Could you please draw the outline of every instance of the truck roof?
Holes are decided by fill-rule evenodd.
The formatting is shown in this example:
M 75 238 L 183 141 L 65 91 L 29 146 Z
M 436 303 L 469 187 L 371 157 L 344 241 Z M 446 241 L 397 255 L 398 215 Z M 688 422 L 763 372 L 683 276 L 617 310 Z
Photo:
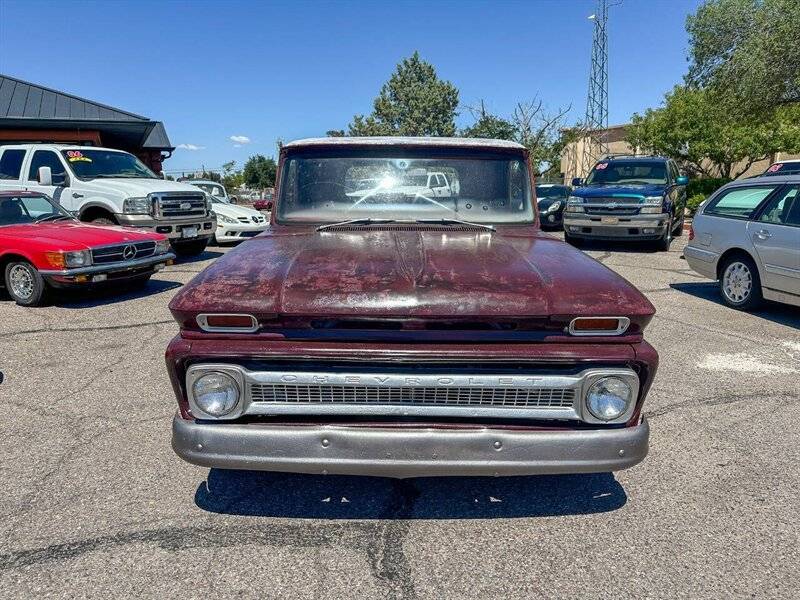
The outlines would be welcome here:
M 4 144 L 0 143 L 0 148 L 9 149 L 45 149 L 68 150 L 102 150 L 129 153 L 126 151 L 108 147 L 69 144 L 47 143 L 24 143 Z
M 449 147 L 503 149 L 525 150 L 524 146 L 516 142 L 506 140 L 475 138 L 437 137 L 389 136 L 366 136 L 364 137 L 330 137 L 301 139 L 287 143 L 283 147 L 289 149 L 314 146 L 413 146 Z

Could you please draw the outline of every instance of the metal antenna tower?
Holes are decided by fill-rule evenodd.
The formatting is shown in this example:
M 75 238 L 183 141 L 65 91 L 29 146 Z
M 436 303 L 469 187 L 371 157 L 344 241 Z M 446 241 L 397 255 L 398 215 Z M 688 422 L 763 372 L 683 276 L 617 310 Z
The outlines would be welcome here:
M 581 175 L 587 174 L 594 165 L 597 159 L 608 152 L 605 131 L 608 127 L 608 49 L 607 30 L 608 10 L 609 6 L 618 5 L 619 1 L 610 4 L 608 0 L 597 0 L 597 12 L 588 18 L 594 21 L 593 40 L 591 56 L 591 64 L 584 126 L 586 130 L 583 147 L 583 154 L 581 163 L 582 171 Z

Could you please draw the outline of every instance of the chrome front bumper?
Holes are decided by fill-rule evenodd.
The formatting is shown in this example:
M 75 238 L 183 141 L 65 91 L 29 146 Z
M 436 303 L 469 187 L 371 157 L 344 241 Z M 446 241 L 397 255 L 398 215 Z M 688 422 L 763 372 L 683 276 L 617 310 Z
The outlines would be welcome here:
M 664 234 L 664 229 L 670 222 L 671 218 L 669 214 L 637 215 L 626 216 L 602 215 L 588 215 L 584 213 L 571 213 L 565 212 L 563 216 L 563 223 L 565 231 L 570 235 L 584 237 L 596 237 L 657 238 Z M 643 234 L 640 230 L 644 228 L 655 229 L 654 233 Z M 572 231 L 570 227 L 578 227 L 581 231 Z
M 40 274 L 47 277 L 57 277 L 68 278 L 83 275 L 105 274 L 144 268 L 161 264 L 165 266 L 170 261 L 177 257 L 174 253 L 170 252 L 144 258 L 118 262 L 101 264 L 84 267 L 59 270 L 39 270 Z
M 115 217 L 120 225 L 128 227 L 134 227 L 163 234 L 174 242 L 183 239 L 189 241 L 200 238 L 210 237 L 214 234 L 217 226 L 217 220 L 215 216 L 196 216 L 162 219 L 155 219 L 150 215 L 116 214 Z M 184 227 L 197 227 L 198 236 L 194 238 L 182 238 L 182 231 Z
M 401 478 L 432 476 L 498 476 L 606 472 L 626 469 L 642 461 L 648 452 L 649 428 L 647 420 L 636 426 L 612 429 L 516 430 L 494 429 L 486 427 L 465 429 L 387 427 L 365 426 L 243 424 L 187 421 L 177 414 L 173 421 L 172 447 L 180 457 L 190 463 L 206 467 L 318 474 L 366 475 Z

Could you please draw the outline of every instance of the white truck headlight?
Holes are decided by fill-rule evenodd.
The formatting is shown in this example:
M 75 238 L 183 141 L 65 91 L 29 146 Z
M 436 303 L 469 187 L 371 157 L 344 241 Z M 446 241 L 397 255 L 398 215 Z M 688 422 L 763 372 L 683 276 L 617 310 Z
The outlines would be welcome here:
M 66 268 L 74 268 L 90 266 L 92 263 L 92 257 L 90 250 L 64 252 L 64 263 Z
M 123 213 L 128 214 L 149 214 L 151 205 L 150 200 L 145 197 L 132 197 L 130 198 L 126 198 L 123 203 Z
M 157 255 L 167 253 L 170 249 L 170 245 L 168 239 L 163 239 L 165 240 L 160 240 L 156 241 L 154 253 Z
M 203 412 L 214 417 L 222 417 L 232 412 L 239 402 L 240 392 L 238 384 L 231 376 L 221 372 L 213 371 L 200 376 L 193 384 L 192 390 L 195 403 Z
M 567 201 L 565 212 L 586 212 L 582 205 L 584 201 L 583 198 L 575 196 L 570 196 Z
M 602 421 L 611 421 L 618 418 L 626 412 L 632 400 L 632 390 L 629 384 L 619 377 L 609 376 L 600 378 L 590 387 L 585 399 L 587 408 L 594 417 Z

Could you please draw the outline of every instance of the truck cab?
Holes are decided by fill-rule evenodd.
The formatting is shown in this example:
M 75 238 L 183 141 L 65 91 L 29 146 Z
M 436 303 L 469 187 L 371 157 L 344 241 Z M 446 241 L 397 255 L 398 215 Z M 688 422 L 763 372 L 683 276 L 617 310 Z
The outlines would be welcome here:
M 202 190 L 187 184 L 163 180 L 130 153 L 108 148 L 46 144 L 0 145 L 0 191 L 31 191 L 48 195 L 63 208 L 85 222 L 131 226 L 163 234 L 168 237 L 171 245 L 177 255 L 189 256 L 200 254 L 214 235 L 216 224 L 209 200 Z
M 686 186 L 688 179 L 681 175 L 675 161 L 664 157 L 644 156 L 609 156 L 597 162 L 585 180 L 575 178 L 572 183 L 575 188 L 568 200 L 563 217 L 566 242 L 575 244 L 584 239 L 619 240 L 625 239 L 654 242 L 658 250 L 668 250 L 673 237 L 682 235 L 686 200 Z

